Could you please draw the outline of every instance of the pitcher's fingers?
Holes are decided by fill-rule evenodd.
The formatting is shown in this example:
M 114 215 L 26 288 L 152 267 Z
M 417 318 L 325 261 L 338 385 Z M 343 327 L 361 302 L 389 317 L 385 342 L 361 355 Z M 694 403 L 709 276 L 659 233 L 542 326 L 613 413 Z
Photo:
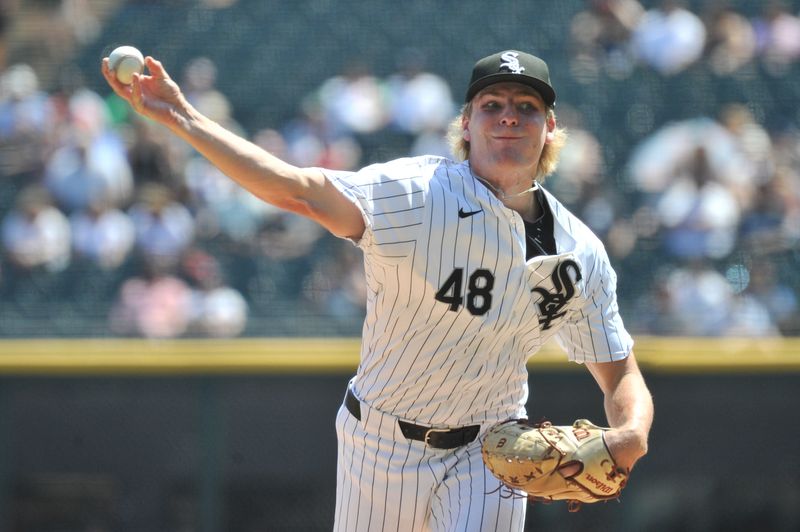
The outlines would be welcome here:
M 119 96 L 127 101 L 130 101 L 130 87 L 123 84 L 117 79 L 115 74 L 111 71 L 108 58 L 103 58 L 101 66 L 101 71 L 105 79 L 115 93 Z
M 109 60 L 107 57 L 102 59 L 101 66 L 101 72 L 106 81 L 113 87 L 116 80 L 114 74 L 111 70 L 109 64 Z
M 144 108 L 144 100 L 141 82 L 141 75 L 135 72 L 132 77 L 130 103 L 136 111 L 141 113 Z
M 170 77 L 160 61 L 156 60 L 151 56 L 147 56 L 145 59 L 145 63 L 149 72 L 153 77 L 165 79 L 170 79 Z

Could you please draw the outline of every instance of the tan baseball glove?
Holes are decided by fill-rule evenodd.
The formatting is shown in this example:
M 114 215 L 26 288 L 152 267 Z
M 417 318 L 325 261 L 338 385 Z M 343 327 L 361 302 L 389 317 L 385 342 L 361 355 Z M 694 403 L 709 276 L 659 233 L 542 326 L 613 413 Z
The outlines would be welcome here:
M 628 472 L 618 467 L 607 449 L 603 435 L 609 429 L 597 426 L 585 419 L 579 419 L 571 426 L 555 426 L 548 422 L 531 424 L 524 420 L 512 420 L 497 424 L 488 431 L 482 443 L 483 459 L 490 471 L 508 488 L 525 492 L 529 500 L 548 502 L 558 500 L 566 500 L 570 511 L 577 511 L 582 503 L 591 503 L 618 498 L 628 478 Z M 577 472 L 565 477 L 561 472 L 574 464 L 578 464 Z

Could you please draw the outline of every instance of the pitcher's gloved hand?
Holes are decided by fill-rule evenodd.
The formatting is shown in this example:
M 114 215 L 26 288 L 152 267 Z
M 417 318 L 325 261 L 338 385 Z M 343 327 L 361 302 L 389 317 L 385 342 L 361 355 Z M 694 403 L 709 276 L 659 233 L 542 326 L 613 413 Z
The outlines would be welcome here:
M 554 426 L 549 421 L 531 425 L 527 420 L 513 420 L 500 423 L 491 428 L 484 437 L 482 444 L 483 459 L 490 471 L 508 488 L 525 492 L 530 500 L 536 502 L 566 500 L 570 511 L 577 511 L 582 503 L 591 503 L 618 498 L 627 481 L 628 472 L 618 467 L 606 446 L 603 435 L 609 429 L 597 426 L 585 419 L 579 419 L 570 426 Z

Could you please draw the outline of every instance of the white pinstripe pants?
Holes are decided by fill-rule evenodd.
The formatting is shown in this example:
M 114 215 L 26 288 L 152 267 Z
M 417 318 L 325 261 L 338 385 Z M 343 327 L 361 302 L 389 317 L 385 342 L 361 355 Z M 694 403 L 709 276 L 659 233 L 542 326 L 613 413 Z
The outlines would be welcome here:
M 361 421 L 352 416 L 344 406 L 340 408 L 336 421 L 338 444 L 336 510 L 334 530 L 340 532 L 366 532 L 387 531 L 406 532 L 523 531 L 527 501 L 523 498 L 505 498 L 500 496 L 499 483 L 484 466 L 481 455 L 479 438 L 466 446 L 450 450 L 434 449 L 419 441 L 407 440 L 401 433 L 395 418 L 361 403 Z

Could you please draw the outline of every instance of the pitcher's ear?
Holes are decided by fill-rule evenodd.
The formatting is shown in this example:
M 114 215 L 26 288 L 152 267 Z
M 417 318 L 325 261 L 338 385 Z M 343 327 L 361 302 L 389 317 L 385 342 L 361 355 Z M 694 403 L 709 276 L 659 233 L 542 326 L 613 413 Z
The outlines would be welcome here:
M 551 142 L 555 139 L 556 127 L 556 122 L 555 115 L 551 113 L 548 113 L 547 120 L 547 131 L 545 139 L 546 144 Z

